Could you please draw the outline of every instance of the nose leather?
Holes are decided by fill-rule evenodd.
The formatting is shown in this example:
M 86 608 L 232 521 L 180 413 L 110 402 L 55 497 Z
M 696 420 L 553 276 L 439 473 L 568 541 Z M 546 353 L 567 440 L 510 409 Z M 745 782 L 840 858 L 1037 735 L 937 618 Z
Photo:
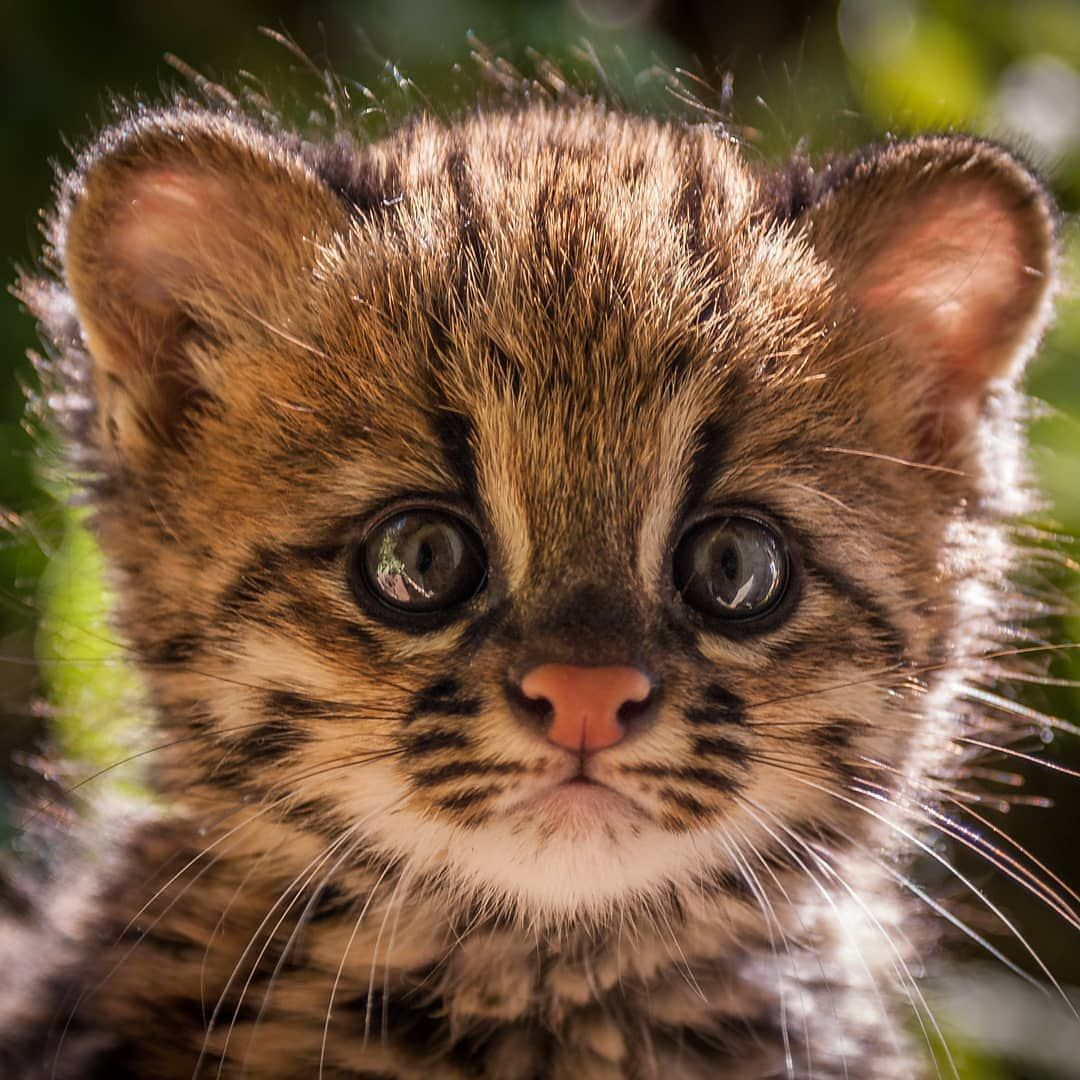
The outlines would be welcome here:
M 643 672 L 631 666 L 606 666 L 594 667 L 548 663 L 533 668 L 521 679 L 520 690 L 526 698 L 547 701 L 553 714 L 545 736 L 550 742 L 576 752 L 595 751 L 617 744 L 627 731 L 618 714 L 623 705 L 645 701 L 651 693 L 651 683 Z

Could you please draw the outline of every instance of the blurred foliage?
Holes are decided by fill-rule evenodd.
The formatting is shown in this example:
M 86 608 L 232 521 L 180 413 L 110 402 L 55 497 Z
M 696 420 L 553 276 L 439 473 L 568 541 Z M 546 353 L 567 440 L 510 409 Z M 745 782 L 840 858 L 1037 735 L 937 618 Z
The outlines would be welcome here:
M 9 272 L 35 258 L 34 214 L 49 199 L 50 159 L 69 160 L 63 137 L 78 145 L 106 116 L 110 92 L 154 96 L 180 81 L 162 57 L 172 52 L 201 72 L 230 84 L 241 67 L 276 94 L 297 85 L 308 108 L 318 109 L 319 82 L 298 59 L 254 30 L 262 24 L 288 33 L 321 64 L 332 64 L 360 111 L 371 100 L 389 110 L 468 103 L 477 79 L 469 59 L 470 39 L 529 69 L 528 46 L 599 83 L 610 81 L 635 108 L 677 109 L 669 74 L 677 68 L 713 118 L 727 119 L 753 154 L 772 159 L 791 153 L 843 149 L 885 134 L 961 127 L 1017 145 L 1042 169 L 1068 215 L 1080 210 L 1080 8 L 1075 0 L 858 0 L 725 4 L 710 0 L 401 0 L 389 5 L 367 0 L 235 0 L 227 5 L 201 0 L 145 5 L 129 0 L 8 5 L 0 38 L 0 100 L 3 105 L 0 248 L 9 258 Z M 122 669 L 105 620 L 98 556 L 77 521 L 49 491 L 63 491 L 40 449 L 45 437 L 23 418 L 23 385 L 36 386 L 26 353 L 37 345 L 32 323 L 9 296 L 0 301 L 0 504 L 14 525 L 0 550 L 0 762 L 34 744 L 43 735 L 35 699 L 47 697 L 65 750 L 92 772 L 127 754 L 136 730 L 132 677 Z M 1031 377 L 1032 392 L 1052 407 L 1035 426 L 1034 463 L 1051 499 L 1046 518 L 1068 535 L 1080 533 L 1080 231 L 1068 220 L 1061 317 Z M 1025 1028 L 1002 1046 L 994 1015 L 1019 1007 L 1007 988 L 980 1012 L 983 1026 L 960 1014 L 976 983 L 953 980 L 943 996 L 942 1014 L 958 1034 L 957 1066 L 965 1080 L 1080 1076 L 1078 1041 L 1060 1043 L 1062 1014 L 1028 1008 Z M 1028 789 L 1057 800 L 1057 811 L 1015 807 L 1005 825 L 1036 856 L 1072 884 L 1080 882 L 1076 780 L 1029 768 Z M 1065 982 L 1080 983 L 1079 938 L 1027 894 L 978 866 L 965 868 L 1023 929 L 1033 947 Z M 1035 691 L 1029 703 L 1064 717 L 1080 716 L 1080 693 L 1064 685 Z M 1080 641 L 1075 575 L 1064 595 L 1060 641 Z M 1064 680 L 1080 678 L 1080 656 L 1061 655 L 1052 672 Z M 1055 759 L 1080 766 L 1076 745 L 1054 746 Z M 1004 937 L 1000 947 L 1020 964 L 1029 964 L 1024 948 Z M 4 833 L 4 773 L 0 769 L 0 838 Z M 365 122 L 377 129 L 378 110 Z

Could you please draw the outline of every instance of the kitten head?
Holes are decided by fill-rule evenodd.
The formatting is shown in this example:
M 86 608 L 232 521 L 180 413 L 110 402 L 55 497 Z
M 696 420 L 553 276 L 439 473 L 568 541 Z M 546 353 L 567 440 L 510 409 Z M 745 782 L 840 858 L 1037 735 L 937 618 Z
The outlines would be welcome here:
M 985 648 L 1007 554 L 995 528 L 1017 454 L 1012 385 L 1044 324 L 1053 264 L 1052 208 L 1033 176 L 999 148 L 963 137 L 898 142 L 825 167 L 758 175 L 723 134 L 579 108 L 532 108 L 445 124 L 419 118 L 377 146 L 309 143 L 194 108 L 136 115 L 106 134 L 65 181 L 51 237 L 59 280 L 24 282 L 27 299 L 93 388 L 80 413 L 83 442 L 93 457 L 97 528 L 119 584 L 119 623 L 144 666 L 163 724 L 190 738 L 160 775 L 177 800 L 189 790 L 272 801 L 274 814 L 316 831 L 364 836 L 367 851 L 436 883 L 550 919 L 600 914 L 689 882 L 699 890 L 740 873 L 750 843 L 765 851 L 798 834 L 856 844 L 872 823 L 852 794 L 922 783 L 920 751 L 948 735 L 940 666 Z

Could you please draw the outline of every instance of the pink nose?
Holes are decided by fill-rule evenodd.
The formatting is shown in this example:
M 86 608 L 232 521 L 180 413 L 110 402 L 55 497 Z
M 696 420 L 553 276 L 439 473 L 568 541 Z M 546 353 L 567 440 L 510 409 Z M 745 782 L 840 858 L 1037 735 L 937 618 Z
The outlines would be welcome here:
M 589 667 L 548 663 L 539 665 L 527 672 L 519 685 L 524 697 L 549 703 L 553 717 L 545 736 L 553 743 L 575 752 L 599 750 L 617 743 L 625 736 L 625 727 L 619 716 L 620 709 L 627 704 L 644 702 L 651 693 L 650 681 L 640 670 L 627 666 Z

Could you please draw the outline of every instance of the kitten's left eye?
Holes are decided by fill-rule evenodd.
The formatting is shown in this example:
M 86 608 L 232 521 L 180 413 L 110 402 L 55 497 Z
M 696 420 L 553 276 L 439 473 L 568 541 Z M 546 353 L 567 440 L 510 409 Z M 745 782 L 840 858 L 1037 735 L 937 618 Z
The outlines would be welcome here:
M 399 512 L 379 523 L 367 536 L 357 553 L 358 587 L 365 587 L 380 602 L 403 612 L 423 614 L 449 609 L 470 599 L 483 585 L 486 574 L 486 564 L 480 543 L 474 532 L 461 519 L 440 510 L 421 508 Z
M 762 616 L 774 609 L 784 596 L 789 578 L 789 560 L 783 541 L 771 527 L 753 518 L 730 516 L 706 521 L 691 529 L 680 541 L 674 556 L 674 583 L 684 601 L 701 613 L 715 619 L 744 621 Z

